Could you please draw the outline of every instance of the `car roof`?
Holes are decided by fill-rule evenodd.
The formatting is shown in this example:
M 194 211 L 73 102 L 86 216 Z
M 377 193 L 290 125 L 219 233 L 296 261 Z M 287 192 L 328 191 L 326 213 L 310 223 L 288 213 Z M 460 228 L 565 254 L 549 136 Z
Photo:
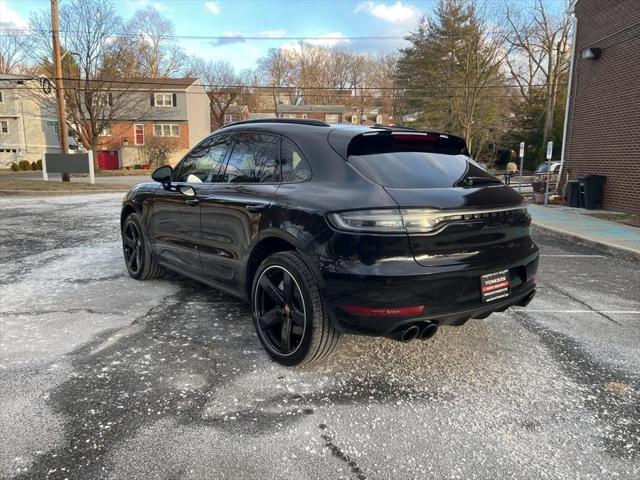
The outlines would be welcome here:
M 284 135 L 295 141 L 302 140 L 313 136 L 315 141 L 320 137 L 327 139 L 332 148 L 346 160 L 348 147 L 353 138 L 360 135 L 367 134 L 398 132 L 414 132 L 418 134 L 430 134 L 449 138 L 464 142 L 463 138 L 453 135 L 437 132 L 421 130 L 405 127 L 376 125 L 372 126 L 349 124 L 334 124 L 330 125 L 322 121 L 309 119 L 255 119 L 228 124 L 213 132 L 218 133 L 250 131 L 262 131 Z

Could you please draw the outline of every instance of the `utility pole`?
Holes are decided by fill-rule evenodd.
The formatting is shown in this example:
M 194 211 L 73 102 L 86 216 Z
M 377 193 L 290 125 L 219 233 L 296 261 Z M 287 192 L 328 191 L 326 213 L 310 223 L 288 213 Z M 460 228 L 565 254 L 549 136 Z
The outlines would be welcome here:
M 51 0 L 52 46 L 53 44 L 53 57 L 55 69 L 55 79 L 57 103 L 58 126 L 59 142 L 63 154 L 68 154 L 68 137 L 66 121 L 66 112 L 64 96 L 64 87 L 62 73 L 61 53 L 60 49 L 59 30 L 58 0 Z M 62 182 L 70 182 L 70 177 L 69 173 L 62 173 Z

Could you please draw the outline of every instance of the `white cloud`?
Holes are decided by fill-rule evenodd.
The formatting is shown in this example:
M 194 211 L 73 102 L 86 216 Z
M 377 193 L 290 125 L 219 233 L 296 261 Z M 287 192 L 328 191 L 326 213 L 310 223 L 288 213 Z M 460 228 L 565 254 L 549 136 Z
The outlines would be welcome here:
M 337 32 L 330 32 L 325 34 L 316 36 L 312 38 L 305 40 L 305 43 L 316 46 L 332 47 L 340 43 L 348 43 L 349 39 L 345 38 L 344 34 Z
M 158 2 L 153 2 L 151 5 L 156 11 L 161 12 L 170 10 L 170 8 L 166 5 L 162 3 Z
M 206 1 L 204 4 L 205 8 L 212 14 L 214 15 L 218 15 L 222 12 L 219 6 L 216 2 L 212 1 Z
M 9 29 L 24 29 L 28 28 L 28 22 L 23 18 L 16 12 L 10 8 L 7 0 L 0 0 L 0 28 Z
M 398 24 L 406 23 L 418 16 L 418 12 L 416 8 L 412 6 L 404 4 L 400 1 L 396 1 L 394 4 L 378 3 L 371 1 L 367 1 L 359 4 L 354 11 L 354 13 L 365 12 L 377 18 L 386 22 Z

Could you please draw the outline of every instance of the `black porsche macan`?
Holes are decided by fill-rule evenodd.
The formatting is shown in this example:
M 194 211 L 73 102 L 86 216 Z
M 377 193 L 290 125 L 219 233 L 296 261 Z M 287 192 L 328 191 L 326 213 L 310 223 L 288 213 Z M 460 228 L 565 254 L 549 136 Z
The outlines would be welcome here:
M 165 165 L 153 173 L 154 182 L 135 185 L 125 197 L 121 217 L 123 247 L 127 270 L 133 278 L 144 280 L 160 276 L 166 268 L 249 301 L 258 338 L 271 357 L 288 366 L 319 360 L 333 351 L 342 333 L 383 336 L 405 341 L 430 338 L 441 325 L 461 325 L 470 319 L 480 319 L 514 305 L 527 306 L 534 294 L 539 252 L 530 235 L 530 218 L 519 194 L 473 162 L 462 139 L 449 135 L 390 127 L 334 126 L 311 120 L 244 121 L 221 128 L 198 144 L 173 169 Z

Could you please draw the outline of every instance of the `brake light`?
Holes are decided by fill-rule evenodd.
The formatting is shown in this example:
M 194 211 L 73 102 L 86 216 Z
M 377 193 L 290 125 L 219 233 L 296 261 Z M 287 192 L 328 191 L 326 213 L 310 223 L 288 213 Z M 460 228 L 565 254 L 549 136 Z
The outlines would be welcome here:
M 471 210 L 406 209 L 394 209 L 362 210 L 339 212 L 328 213 L 329 222 L 337 229 L 347 231 L 378 233 L 388 233 L 431 234 L 436 233 L 447 224 L 493 217 L 508 216 L 518 213 L 526 213 L 526 208 L 518 207 L 514 208 L 506 208 Z
M 349 313 L 362 316 L 379 317 L 390 317 L 403 316 L 418 315 L 423 313 L 425 306 L 419 306 L 395 308 L 377 308 L 354 306 L 343 306 L 342 309 Z

